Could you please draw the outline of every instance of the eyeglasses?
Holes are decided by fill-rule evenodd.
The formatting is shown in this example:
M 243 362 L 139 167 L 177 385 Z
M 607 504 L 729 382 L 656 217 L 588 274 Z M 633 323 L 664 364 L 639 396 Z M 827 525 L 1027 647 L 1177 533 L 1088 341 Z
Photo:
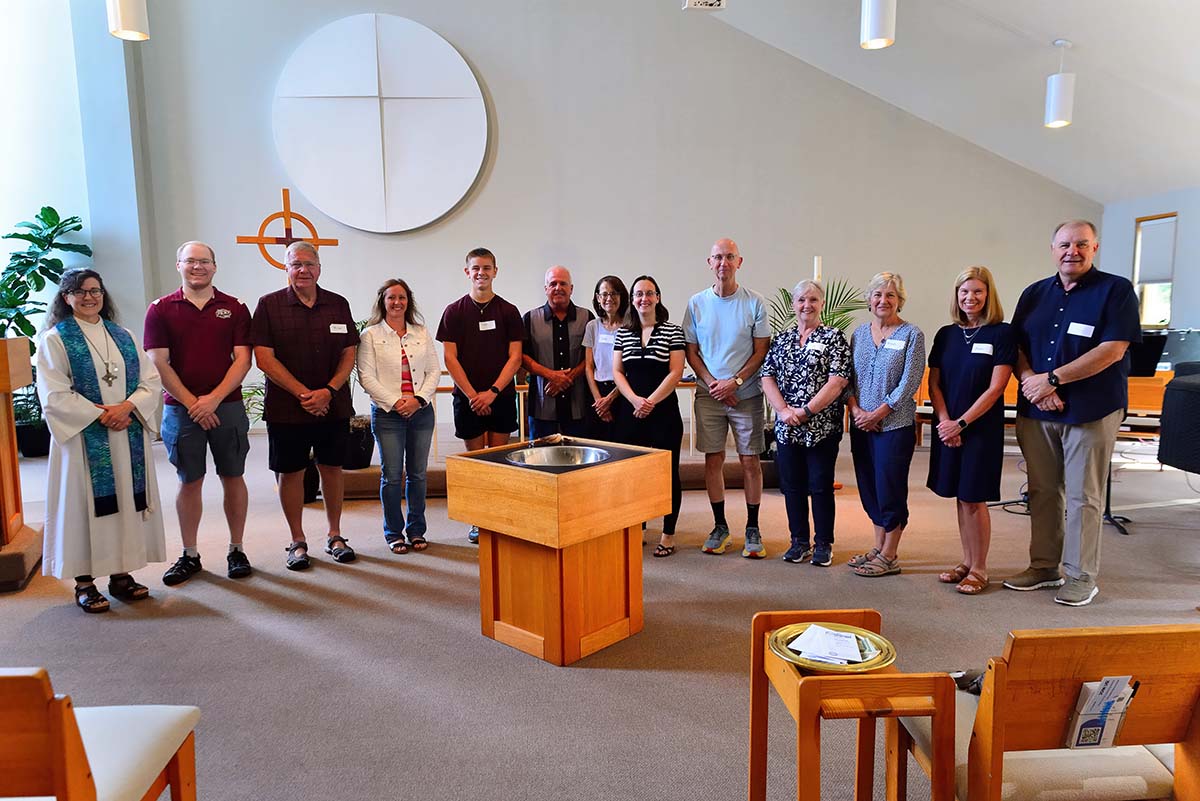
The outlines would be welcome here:
M 642 299 L 658 297 L 659 293 L 653 290 L 648 290 L 646 291 L 638 291 L 633 293 L 632 297 L 636 299 Z
M 620 299 L 620 293 L 612 292 L 598 292 L 597 295 L 600 299 L 604 300 L 613 299 Z
M 202 258 L 198 259 L 194 258 L 185 258 L 178 262 L 190 268 L 199 266 L 207 268 L 212 266 L 215 264 L 214 260 L 207 258 Z
M 739 258 L 738 254 L 725 253 L 727 254 L 712 254 L 709 259 L 719 262 L 723 260 L 726 262 L 730 262 Z
M 92 288 L 90 289 L 81 289 L 71 290 L 66 293 L 77 299 L 87 296 L 94 299 L 98 299 L 104 296 L 105 292 L 102 288 Z
M 289 269 L 302 269 L 300 268 L 311 270 L 319 266 L 319 262 L 309 261 L 292 261 L 287 264 Z

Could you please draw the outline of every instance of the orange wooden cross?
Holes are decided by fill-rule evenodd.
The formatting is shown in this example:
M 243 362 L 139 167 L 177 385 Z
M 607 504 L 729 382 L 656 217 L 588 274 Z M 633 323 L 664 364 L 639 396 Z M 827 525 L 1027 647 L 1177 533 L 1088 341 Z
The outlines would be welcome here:
M 314 225 L 304 216 L 291 210 L 289 189 L 282 188 L 282 202 L 283 210 L 272 214 L 265 219 L 260 226 L 257 236 L 236 236 L 237 244 L 256 244 L 265 260 L 278 269 L 286 269 L 286 265 L 271 256 L 267 249 L 267 245 L 282 245 L 286 247 L 297 241 L 308 242 L 318 249 L 322 246 L 337 246 L 339 242 L 335 239 L 319 238 Z M 267 236 L 266 232 L 269 225 L 280 218 L 284 222 L 284 236 Z M 293 218 L 308 229 L 310 236 L 306 237 L 293 235 Z

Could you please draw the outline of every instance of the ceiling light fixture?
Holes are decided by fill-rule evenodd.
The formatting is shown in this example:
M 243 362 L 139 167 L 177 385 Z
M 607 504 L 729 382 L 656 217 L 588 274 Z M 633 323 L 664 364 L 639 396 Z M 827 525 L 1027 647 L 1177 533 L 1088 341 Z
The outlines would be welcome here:
M 106 0 L 108 25 L 110 34 L 117 38 L 129 41 L 145 41 L 149 39 L 148 13 L 146 4 L 146 0 Z
M 1063 72 L 1066 49 L 1072 48 L 1072 42 L 1064 39 L 1055 39 L 1052 45 L 1060 51 L 1060 63 L 1058 72 L 1047 77 L 1044 118 L 1044 126 L 1048 128 L 1060 128 L 1070 125 L 1072 121 L 1074 91 L 1076 74 Z
M 862 0 L 861 7 L 860 45 L 863 49 L 872 50 L 885 48 L 894 44 L 895 38 L 897 0 Z

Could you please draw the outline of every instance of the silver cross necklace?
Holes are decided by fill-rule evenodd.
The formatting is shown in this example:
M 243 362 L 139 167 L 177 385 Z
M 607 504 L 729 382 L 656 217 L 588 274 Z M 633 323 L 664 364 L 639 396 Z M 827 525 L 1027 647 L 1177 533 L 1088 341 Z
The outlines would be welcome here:
M 115 364 L 111 362 L 110 340 L 106 332 L 104 340 L 105 348 L 105 352 L 102 358 L 99 350 L 85 332 L 83 332 L 85 339 L 97 356 L 101 358 L 105 368 L 105 374 L 100 377 L 110 388 L 119 376 Z

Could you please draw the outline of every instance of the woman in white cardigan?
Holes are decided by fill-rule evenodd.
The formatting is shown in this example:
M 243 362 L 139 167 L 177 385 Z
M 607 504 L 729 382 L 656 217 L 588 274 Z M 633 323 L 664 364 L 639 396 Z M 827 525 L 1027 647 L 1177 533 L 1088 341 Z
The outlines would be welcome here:
M 396 554 L 426 550 L 426 467 L 435 424 L 433 400 L 440 378 L 440 363 L 431 334 L 424 326 L 409 285 L 403 279 L 389 279 L 379 289 L 367 327 L 362 334 L 357 353 L 357 368 L 360 384 L 372 399 L 372 429 L 379 446 L 381 461 L 380 497 L 384 516 L 384 536 L 390 550 Z M 407 521 L 402 512 L 402 499 L 408 504 Z

